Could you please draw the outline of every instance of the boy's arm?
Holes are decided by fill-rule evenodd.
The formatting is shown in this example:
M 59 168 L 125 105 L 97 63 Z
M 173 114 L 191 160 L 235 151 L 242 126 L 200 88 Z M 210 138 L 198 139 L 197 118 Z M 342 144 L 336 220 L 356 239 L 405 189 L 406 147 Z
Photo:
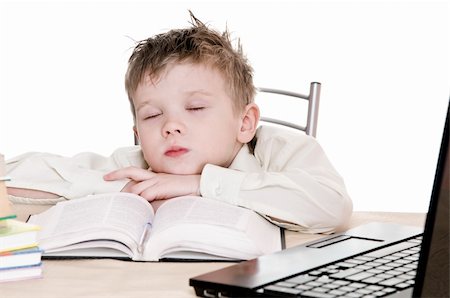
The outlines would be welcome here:
M 36 190 L 7 187 L 7 193 L 14 196 L 19 197 L 37 199 L 52 199 L 59 198 L 60 196 L 56 194 L 48 192 Z
M 249 208 L 265 216 L 276 224 L 294 230 L 305 232 L 330 232 L 345 224 L 350 217 L 352 210 L 352 204 L 345 188 L 344 182 L 328 160 L 319 144 L 313 138 L 296 134 L 284 134 L 279 130 L 273 131 L 269 130 L 260 132 L 255 150 L 255 155 L 239 153 L 232 165 L 228 169 L 207 164 L 202 173 L 200 189 L 202 196 L 228 202 L 237 205 Z
M 9 194 L 14 196 L 30 198 L 48 198 L 63 197 L 69 199 L 82 197 L 90 194 L 112 192 L 119 192 L 129 180 L 108 182 L 104 181 L 103 176 L 106 173 L 119 167 L 132 165 L 126 162 L 137 160 L 135 153 L 124 148 L 118 150 L 109 157 L 105 157 L 92 153 L 83 153 L 70 157 L 63 157 L 58 155 L 45 153 L 28 153 L 11 159 L 6 162 L 6 171 L 11 180 L 6 182 Z

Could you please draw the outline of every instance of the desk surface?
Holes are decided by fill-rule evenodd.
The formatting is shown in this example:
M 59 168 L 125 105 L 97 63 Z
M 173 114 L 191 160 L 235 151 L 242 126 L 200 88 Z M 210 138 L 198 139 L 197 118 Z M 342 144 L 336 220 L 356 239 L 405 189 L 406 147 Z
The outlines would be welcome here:
M 188 278 L 227 266 L 233 263 L 167 263 L 145 262 L 132 262 L 116 260 L 93 259 L 91 260 L 45 260 L 43 264 L 44 272 L 42 279 L 19 281 L 0 284 L 0 292 L 2 297 L 62 297 L 66 298 L 73 297 L 173 297 L 195 297 L 194 289 L 188 285 Z M 373 221 L 392 222 L 417 226 L 423 226 L 426 214 L 420 213 L 397 213 L 375 212 L 354 212 L 348 228 L 350 228 Z M 314 240 L 324 236 L 303 234 L 292 232 L 287 232 L 286 236 L 288 248 L 289 247 Z M 27 217 L 22 210 L 18 210 L 19 220 Z

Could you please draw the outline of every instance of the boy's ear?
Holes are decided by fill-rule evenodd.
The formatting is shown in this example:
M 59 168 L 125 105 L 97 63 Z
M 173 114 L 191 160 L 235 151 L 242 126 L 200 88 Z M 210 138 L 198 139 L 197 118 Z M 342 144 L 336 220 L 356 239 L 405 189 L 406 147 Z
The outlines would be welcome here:
M 134 124 L 133 129 L 134 135 L 135 145 L 138 145 L 139 143 L 139 135 L 136 127 Z
M 251 103 L 246 106 L 243 114 L 242 114 L 240 130 L 238 134 L 238 141 L 245 144 L 251 141 L 255 135 L 259 120 L 260 114 L 259 107 L 255 103 Z

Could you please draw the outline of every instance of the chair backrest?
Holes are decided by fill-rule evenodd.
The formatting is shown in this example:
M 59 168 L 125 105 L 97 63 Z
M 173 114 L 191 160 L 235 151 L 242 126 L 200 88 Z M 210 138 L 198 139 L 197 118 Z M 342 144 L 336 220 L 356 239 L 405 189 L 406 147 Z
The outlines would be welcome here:
M 317 82 L 312 82 L 310 85 L 310 90 L 309 95 L 305 95 L 298 93 L 288 91 L 284 90 L 265 88 L 258 88 L 259 93 L 268 93 L 298 98 L 308 101 L 307 117 L 305 126 L 300 125 L 289 121 L 283 120 L 277 118 L 265 117 L 263 110 L 260 120 L 264 122 L 272 123 L 289 127 L 303 131 L 308 135 L 316 137 L 318 118 L 319 105 L 320 97 L 321 83 Z

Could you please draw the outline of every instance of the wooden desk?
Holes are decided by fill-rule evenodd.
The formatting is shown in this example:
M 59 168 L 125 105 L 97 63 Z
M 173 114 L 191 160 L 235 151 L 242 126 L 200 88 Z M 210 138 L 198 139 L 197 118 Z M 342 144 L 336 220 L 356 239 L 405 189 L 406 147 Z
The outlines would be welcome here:
M 44 260 L 44 277 L 40 279 L 13 282 L 0 284 L 0 296 L 9 298 L 18 297 L 47 297 L 63 298 L 76 297 L 127 297 L 134 298 L 143 297 L 147 298 L 154 297 L 195 297 L 194 289 L 188 285 L 188 278 L 227 266 L 233 263 L 165 263 L 131 262 L 116 260 L 91 260 Z M 417 226 L 423 226 L 426 214 L 418 213 L 354 212 L 348 228 L 374 221 L 393 222 Z M 288 247 L 314 240 L 324 236 L 302 234 L 289 231 L 286 236 Z M 29 208 L 15 207 L 20 220 L 28 217 L 26 213 L 36 213 L 47 206 L 38 206 L 31 212 Z

